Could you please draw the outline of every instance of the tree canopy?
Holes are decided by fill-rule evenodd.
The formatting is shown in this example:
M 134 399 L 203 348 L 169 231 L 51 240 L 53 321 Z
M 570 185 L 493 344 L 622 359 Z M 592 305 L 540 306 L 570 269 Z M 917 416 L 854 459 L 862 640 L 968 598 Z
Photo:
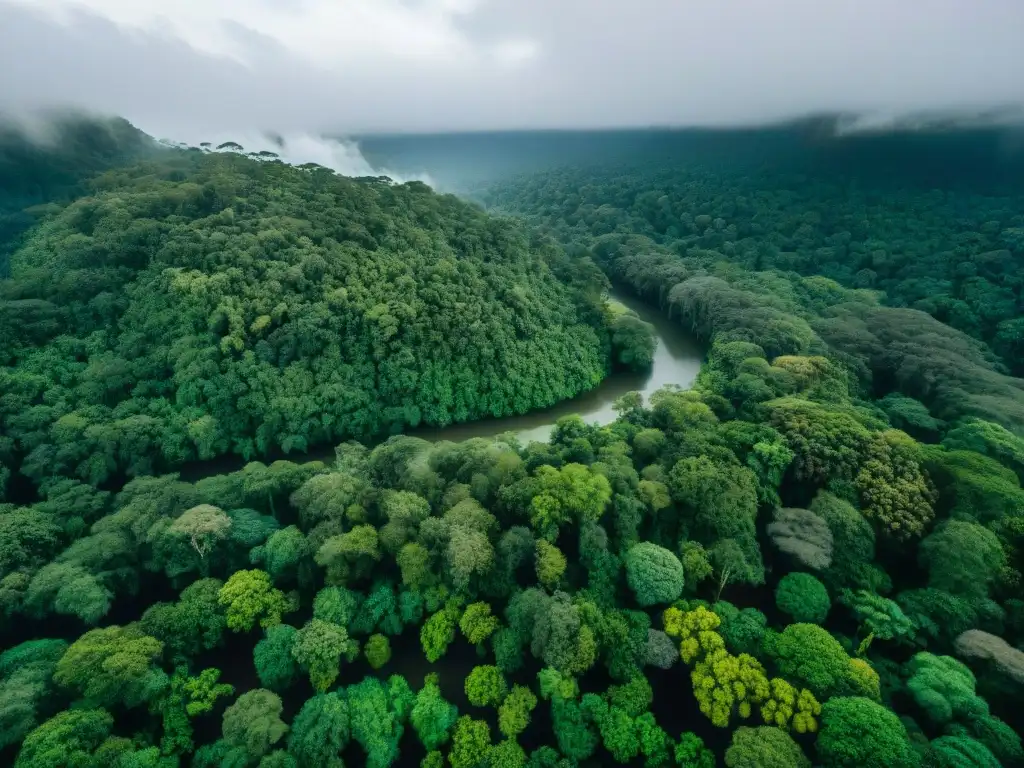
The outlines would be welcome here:
M 33 180 L 0 172 L 0 257 L 11 252 L 11 278 L 0 281 L 0 763 L 26 768 L 278 768 L 419 765 L 429 768 L 570 768 L 577 765 L 905 768 L 1024 767 L 1024 599 L 1024 387 L 1020 374 L 1020 176 L 1000 196 L 946 183 L 921 188 L 892 174 L 869 180 L 859 168 L 842 183 L 812 164 L 798 173 L 707 148 L 697 159 L 552 170 L 505 183 L 484 196 L 524 222 L 385 176 L 353 179 L 236 145 L 167 148 L 140 161 L 118 124 L 70 140 L 69 152 L 94 152 L 53 177 L 43 161 Z M 607 297 L 610 280 L 698 338 L 707 352 L 695 382 L 624 394 L 662 354 L 645 322 Z M 464 440 L 459 422 L 524 413 L 585 392 L 614 370 L 600 422 L 565 415 L 542 443 L 512 432 Z M 41 161 L 36 150 L 9 151 L 0 127 L 0 167 L 22 175 Z M 403 434 L 424 424 L 453 429 Z

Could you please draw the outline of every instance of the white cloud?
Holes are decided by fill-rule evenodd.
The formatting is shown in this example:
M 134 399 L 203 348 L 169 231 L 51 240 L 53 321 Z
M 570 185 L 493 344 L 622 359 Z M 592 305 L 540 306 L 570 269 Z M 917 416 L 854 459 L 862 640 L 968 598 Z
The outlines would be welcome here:
M 463 66 L 492 58 L 504 63 L 524 63 L 537 52 L 535 41 L 499 40 L 492 43 L 476 43 L 457 27 L 457 21 L 481 8 L 481 0 L 426 0 L 418 3 L 400 0 L 172 0 L 6 0 L 21 3 L 46 12 L 65 23 L 73 22 L 76 12 L 85 10 L 99 15 L 126 29 L 174 35 L 202 52 L 231 58 L 243 63 L 252 63 L 257 41 L 272 41 L 295 57 L 321 67 L 366 66 L 383 59 L 412 64 Z
M 357 142 L 348 140 L 331 139 L 304 133 L 291 133 L 270 135 L 256 131 L 208 132 L 177 132 L 173 137 L 161 136 L 155 137 L 171 145 L 183 144 L 193 147 L 209 144 L 213 149 L 228 141 L 239 144 L 245 152 L 271 151 L 283 161 L 295 165 L 314 163 L 332 169 L 345 176 L 360 177 L 385 175 L 400 183 L 412 180 L 418 180 L 434 186 L 434 182 L 428 174 L 404 174 L 385 167 L 373 167 L 365 158 Z
M 122 114 L 147 128 L 170 134 L 182 128 L 353 132 L 677 124 L 702 125 L 755 123 L 824 111 L 855 111 L 899 115 L 914 111 L 1024 104 L 1024 0 L 183 0 L 0 0 L 0 109 L 68 103 Z

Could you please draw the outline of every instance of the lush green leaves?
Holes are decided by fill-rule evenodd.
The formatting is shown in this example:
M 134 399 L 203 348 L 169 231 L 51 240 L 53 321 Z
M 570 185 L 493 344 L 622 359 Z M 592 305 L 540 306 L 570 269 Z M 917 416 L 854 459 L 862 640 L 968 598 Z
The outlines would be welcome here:
M 799 745 L 783 730 L 771 727 L 750 728 L 741 726 L 734 733 L 732 742 L 725 754 L 725 763 L 728 768 L 810 768 L 811 763 L 803 753 Z
M 258 620 L 262 627 L 270 627 L 280 622 L 282 614 L 288 610 L 289 605 L 283 592 L 273 587 L 269 576 L 264 570 L 242 570 L 233 574 L 219 591 L 219 601 L 226 609 L 226 620 L 228 628 L 237 631 L 250 631 Z
M 411 712 L 410 721 L 425 749 L 429 751 L 438 749 L 447 743 L 458 716 L 458 709 L 444 699 L 437 684 L 436 677 L 428 677 L 423 687 L 416 695 L 416 700 Z
M 830 768 L 910 768 L 917 764 L 906 730 L 895 714 L 869 699 L 857 697 L 848 698 L 838 697 L 825 703 L 822 708 L 822 729 L 817 744 L 817 751 L 822 763 Z
M 243 749 L 253 759 L 258 759 L 268 753 L 284 736 L 289 727 L 281 720 L 283 706 L 280 697 L 273 693 L 264 689 L 256 689 L 243 693 L 225 712 L 223 718 L 223 739 L 230 745 Z
M 679 597 L 682 592 L 684 584 L 684 570 L 682 565 L 673 553 L 651 542 L 643 542 L 632 547 L 626 555 L 625 564 L 627 578 L 630 588 L 634 591 L 638 603 L 642 606 L 670 603 Z
M 88 631 L 68 648 L 56 666 L 53 679 L 59 684 L 77 689 L 91 706 L 111 707 L 120 704 L 135 706 L 146 702 L 161 694 L 169 682 L 167 674 L 156 665 L 162 651 L 162 643 L 145 634 L 136 624 L 125 627 L 114 626 Z
M 823 624 L 831 606 L 831 601 L 827 591 L 820 581 L 806 573 L 789 573 L 781 579 L 776 590 L 776 601 L 779 608 L 799 623 Z
M 507 685 L 503 675 L 495 666 L 484 665 L 475 667 L 467 677 L 464 684 L 466 695 L 471 704 L 481 707 L 490 706 L 497 707 L 504 699 L 508 691 Z
M 295 718 L 288 736 L 288 752 L 302 765 L 315 765 L 327 768 L 343 768 L 340 752 L 345 748 L 350 736 L 349 710 L 348 703 L 342 694 L 335 692 L 317 694 L 306 702 Z

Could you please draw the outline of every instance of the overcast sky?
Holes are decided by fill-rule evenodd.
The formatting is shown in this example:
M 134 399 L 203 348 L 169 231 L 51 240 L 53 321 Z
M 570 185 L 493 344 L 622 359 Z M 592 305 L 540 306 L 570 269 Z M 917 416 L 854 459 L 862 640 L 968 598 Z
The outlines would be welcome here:
M 765 121 L 821 110 L 896 111 L 1024 103 L 1024 0 L 0 0 L 0 110 L 72 104 L 123 115 L 160 136 L 207 130 L 263 129 L 345 132 L 676 124 L 729 124 Z

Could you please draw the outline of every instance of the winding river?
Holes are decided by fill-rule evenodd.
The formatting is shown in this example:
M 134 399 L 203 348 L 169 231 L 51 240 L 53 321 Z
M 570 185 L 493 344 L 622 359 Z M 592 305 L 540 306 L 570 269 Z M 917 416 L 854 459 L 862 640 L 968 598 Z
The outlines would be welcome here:
M 654 326 L 657 345 L 651 370 L 641 373 L 619 371 L 609 376 L 595 389 L 545 409 L 535 410 L 526 414 L 496 419 L 483 419 L 440 427 L 423 427 L 409 430 L 405 433 L 433 442 L 444 440 L 458 442 L 473 438 L 490 438 L 506 432 L 513 432 L 524 445 L 531 441 L 547 441 L 558 418 L 577 413 L 588 423 L 609 424 L 617 417 L 612 405 L 622 395 L 632 391 L 639 391 L 647 402 L 650 395 L 666 384 L 677 384 L 686 389 L 693 382 L 699 371 L 703 355 L 700 345 L 676 322 L 669 319 L 656 309 L 627 294 L 612 293 L 610 298 L 630 308 L 643 320 Z M 239 470 L 245 462 L 238 456 L 223 456 L 216 459 L 183 465 L 179 470 L 182 479 L 193 482 L 199 478 Z M 306 453 L 286 455 L 279 457 L 300 463 L 315 460 L 330 462 L 336 453 L 333 445 L 316 446 Z
M 595 389 L 547 408 L 512 417 L 479 420 L 437 428 L 410 429 L 409 434 L 431 441 L 447 440 L 456 442 L 478 437 L 492 437 L 505 432 L 514 432 L 524 445 L 531 441 L 547 441 L 557 420 L 565 415 L 578 414 L 588 423 L 608 424 L 616 419 L 613 403 L 626 392 L 639 391 L 646 401 L 652 393 L 667 384 L 677 384 L 684 388 L 692 384 L 699 371 L 703 353 L 695 339 L 686 333 L 679 323 L 668 318 L 656 309 L 629 295 L 612 292 L 610 298 L 630 308 L 643 320 L 653 325 L 658 342 L 652 367 L 645 373 L 618 372 L 609 376 Z

